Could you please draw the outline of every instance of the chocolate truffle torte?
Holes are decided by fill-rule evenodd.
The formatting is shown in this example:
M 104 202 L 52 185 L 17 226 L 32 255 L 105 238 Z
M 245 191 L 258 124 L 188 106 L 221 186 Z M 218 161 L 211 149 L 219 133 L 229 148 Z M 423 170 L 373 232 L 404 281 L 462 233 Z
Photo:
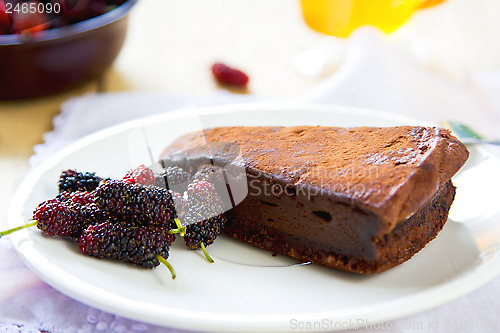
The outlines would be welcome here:
M 182 136 L 163 152 L 163 160 L 189 168 L 193 172 L 207 162 L 223 167 L 230 164 L 242 167 L 246 174 L 248 192 L 245 198 L 228 212 L 228 223 L 224 232 L 230 236 L 254 246 L 287 255 L 297 259 L 352 272 L 365 273 L 379 273 L 408 260 L 436 236 L 446 222 L 449 209 L 456 191 L 450 179 L 468 159 L 468 152 L 465 146 L 445 129 L 422 127 L 361 128 L 301 127 L 220 127 Z M 239 157 L 235 159 L 235 146 Z

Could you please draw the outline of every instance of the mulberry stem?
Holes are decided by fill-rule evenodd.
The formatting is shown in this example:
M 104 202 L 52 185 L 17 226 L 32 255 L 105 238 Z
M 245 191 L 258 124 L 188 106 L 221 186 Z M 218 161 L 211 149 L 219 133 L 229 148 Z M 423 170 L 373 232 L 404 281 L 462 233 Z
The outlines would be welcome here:
M 201 250 L 202 248 L 203 253 L 208 261 L 209 263 L 213 263 L 214 261 L 208 253 L 205 246 L 203 242 L 200 242 Z
M 159 255 L 156 255 L 156 259 L 166 266 L 169 270 L 171 274 L 173 281 L 176 277 L 176 274 L 174 268 L 172 266 L 166 259 Z
M 186 228 L 185 226 L 182 226 L 178 218 L 175 218 L 174 220 L 178 228 L 177 229 L 173 229 L 168 231 L 169 234 L 178 234 L 182 237 L 184 237 L 185 236 Z
M 29 223 L 22 226 L 17 227 L 0 232 L 0 237 L 5 236 L 14 232 L 27 228 L 37 225 L 38 222 L 36 220 L 35 222 Z

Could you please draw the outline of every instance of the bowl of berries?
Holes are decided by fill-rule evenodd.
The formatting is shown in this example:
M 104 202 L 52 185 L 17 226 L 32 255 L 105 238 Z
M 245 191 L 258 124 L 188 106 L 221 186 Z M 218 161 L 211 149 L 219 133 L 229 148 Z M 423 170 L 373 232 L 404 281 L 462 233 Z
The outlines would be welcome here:
M 9 100 L 41 97 L 69 90 L 99 77 L 114 61 L 122 47 L 126 36 L 129 11 L 138 0 L 0 0 L 0 77 L 0 100 Z

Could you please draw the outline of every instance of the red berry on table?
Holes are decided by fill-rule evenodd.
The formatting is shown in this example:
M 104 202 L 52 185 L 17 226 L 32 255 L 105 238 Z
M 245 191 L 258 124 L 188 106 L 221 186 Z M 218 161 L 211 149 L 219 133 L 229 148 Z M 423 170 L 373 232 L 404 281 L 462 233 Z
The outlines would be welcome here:
M 243 72 L 235 68 L 230 67 L 222 63 L 214 63 L 211 68 L 213 76 L 214 76 L 218 83 L 223 84 L 231 85 L 241 87 L 246 87 L 249 80 L 248 76 Z
M 26 12 L 21 11 L 17 12 L 13 12 L 12 17 L 12 33 L 20 33 L 24 31 L 28 31 L 33 33 L 45 30 L 49 27 L 49 18 L 45 13 L 36 11 L 33 12 L 29 11 Z M 33 4 L 34 8 L 38 8 L 40 2 L 36 1 L 30 1 L 25 3 L 30 9 L 30 5 Z

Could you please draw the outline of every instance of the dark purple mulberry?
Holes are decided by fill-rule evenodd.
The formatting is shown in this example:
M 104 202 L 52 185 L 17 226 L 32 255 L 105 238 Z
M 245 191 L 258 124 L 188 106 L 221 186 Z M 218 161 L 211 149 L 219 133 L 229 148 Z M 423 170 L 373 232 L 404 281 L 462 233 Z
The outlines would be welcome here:
M 86 173 L 79 172 L 75 170 L 66 170 L 61 173 L 58 183 L 59 192 L 68 191 L 68 192 L 81 191 L 91 191 L 96 189 L 100 182 L 103 178 L 95 175 L 95 173 L 86 172 Z
M 94 204 L 95 202 L 95 192 L 76 191 L 70 193 L 68 199 L 70 199 L 72 202 L 77 203 L 84 205 Z
M 179 189 L 179 186 L 184 186 L 189 181 L 189 177 L 188 173 L 181 168 L 176 166 L 170 166 L 165 168 L 163 173 L 156 175 L 155 185 L 159 187 L 170 189 L 174 189 L 179 192 L 182 192 L 186 189 Z
M 175 236 L 168 233 L 168 229 L 164 226 L 128 226 L 121 224 L 115 224 L 106 222 L 98 225 L 90 226 L 84 230 L 78 241 L 79 247 L 82 253 L 98 258 L 113 259 L 141 266 L 150 269 L 159 265 L 160 263 L 157 258 L 158 255 L 166 259 L 169 257 L 169 248 L 173 241 Z
M 177 218 L 181 221 L 185 221 L 185 215 L 187 211 L 187 201 L 183 198 L 181 194 L 177 192 L 173 192 L 172 195 L 173 200 Z M 176 228 L 175 221 L 172 226 L 172 228 Z
M 64 191 L 66 192 L 59 193 L 55 198 L 60 201 L 65 203 L 68 207 L 76 212 L 79 219 L 85 227 L 92 224 L 98 224 L 108 220 L 110 217 L 109 211 L 99 208 L 95 202 L 95 191 L 90 192 L 80 191 L 70 192 Z
M 95 191 L 91 192 L 76 191 L 71 193 L 67 201 L 70 207 L 71 208 L 77 211 L 79 219 L 80 219 L 85 227 L 89 225 L 98 224 L 108 220 L 111 217 L 108 211 L 100 208 L 95 202 Z
M 200 166 L 194 175 L 191 181 L 202 181 L 210 183 L 218 194 L 220 198 L 224 201 L 224 210 L 226 211 L 232 208 L 234 203 L 231 202 L 231 197 L 234 193 L 230 193 L 231 190 L 228 184 L 231 180 L 236 188 L 242 185 L 241 176 L 236 170 L 231 170 L 231 168 L 225 169 L 219 166 L 211 164 L 205 164 Z M 246 177 L 244 183 L 246 186 Z M 245 177 L 247 175 L 242 175 Z
M 186 228 L 184 238 L 186 245 L 191 249 L 196 249 L 200 248 L 202 243 L 206 246 L 211 245 L 222 230 L 226 222 L 224 214 L 224 206 L 219 196 L 211 184 L 207 182 L 196 180 L 188 186 L 188 200 L 187 200 L 185 216 L 181 222 Z
M 220 214 L 203 221 L 188 225 L 185 232 L 184 239 L 187 247 L 191 249 L 196 249 L 200 248 L 202 242 L 206 247 L 212 244 L 220 233 L 221 233 L 226 221 L 224 214 Z
M 203 202 L 205 201 L 220 200 L 218 195 L 213 184 L 209 183 L 210 182 L 204 181 L 195 180 L 189 184 L 187 189 L 187 193 L 190 200 L 194 200 Z
M 154 224 L 169 225 L 176 216 L 172 196 L 172 192 L 155 186 L 145 186 L 131 183 L 119 180 L 109 180 L 100 184 L 96 190 L 95 199 L 96 204 L 102 209 L 107 210 L 112 214 L 126 217 L 126 219 L 140 225 Z
M 62 202 L 55 199 L 50 199 L 39 204 L 33 214 L 33 219 L 37 221 L 37 226 L 43 234 L 72 238 L 78 237 L 81 233 L 84 227 L 82 220 L 79 217 L 78 211 L 70 207 L 69 202 Z

